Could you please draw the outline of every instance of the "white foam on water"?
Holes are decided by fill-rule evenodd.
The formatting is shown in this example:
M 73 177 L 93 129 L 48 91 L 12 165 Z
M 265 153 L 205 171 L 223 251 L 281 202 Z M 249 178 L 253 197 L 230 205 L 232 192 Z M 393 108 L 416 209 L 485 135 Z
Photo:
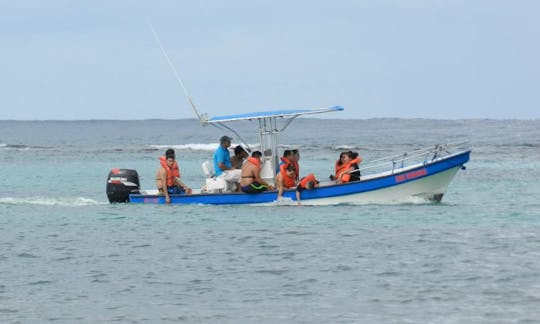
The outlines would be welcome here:
M 104 204 L 103 202 L 99 202 L 92 199 L 81 197 L 49 197 L 38 196 L 34 197 L 4 197 L 0 198 L 0 204 L 13 205 L 27 205 L 50 206 L 64 206 L 69 207 L 84 206 Z
M 335 150 L 351 150 L 358 149 L 358 147 L 351 145 L 337 145 L 332 148 Z
M 149 145 L 150 147 L 162 150 L 170 148 L 177 150 L 181 150 L 202 151 L 215 151 L 219 144 L 220 143 L 189 143 L 187 144 L 183 144 L 161 145 Z M 250 148 L 258 147 L 258 144 L 249 144 Z M 239 144 L 231 144 L 230 150 L 231 150 Z

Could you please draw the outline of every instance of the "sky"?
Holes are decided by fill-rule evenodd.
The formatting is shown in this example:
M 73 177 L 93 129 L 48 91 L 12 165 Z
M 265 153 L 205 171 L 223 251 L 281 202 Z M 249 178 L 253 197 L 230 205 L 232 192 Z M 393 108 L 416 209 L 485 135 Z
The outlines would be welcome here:
M 459 119 L 463 118 L 540 119 L 540 0 L 400 0 L 300 1 L 214 0 L 189 1 L 65 0 L 0 0 L 0 120 L 171 119 L 196 118 L 181 88 L 152 33 L 149 24 L 153 26 L 198 110 L 211 116 L 281 109 L 318 108 L 342 105 L 344 112 L 325 114 L 327 118 L 416 118 Z

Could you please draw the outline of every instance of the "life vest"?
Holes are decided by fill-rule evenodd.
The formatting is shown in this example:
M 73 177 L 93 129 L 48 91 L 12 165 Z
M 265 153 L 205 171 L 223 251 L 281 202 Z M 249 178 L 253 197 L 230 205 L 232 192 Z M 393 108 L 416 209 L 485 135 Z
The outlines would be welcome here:
M 350 173 L 345 172 L 352 167 L 351 166 L 354 164 L 358 164 L 361 162 L 361 158 L 357 156 L 357 158 L 351 160 L 347 163 L 341 164 L 340 166 L 340 159 L 337 160 L 335 164 L 335 179 L 339 179 L 342 173 L 343 175 L 341 179 L 342 179 L 342 183 L 345 183 L 350 181 Z
M 166 157 L 162 155 L 159 159 L 162 167 L 165 168 L 166 172 L 166 178 L 167 176 L 166 183 L 167 187 L 171 187 L 176 185 L 176 178 L 180 178 L 180 173 L 178 165 L 175 159 L 172 168 L 169 168 L 169 167 L 166 162 Z
M 280 166 L 280 171 L 283 175 L 284 173 L 284 171 L 289 164 L 293 165 L 295 168 L 295 180 L 298 180 L 299 178 L 299 165 L 297 161 L 291 161 L 290 159 L 283 157 L 280 158 L 283 163 Z
M 290 188 L 294 187 L 296 182 L 296 179 L 297 178 L 288 176 L 286 170 L 289 164 L 285 163 L 281 165 L 280 166 L 280 172 L 282 176 L 283 186 L 286 188 Z
M 247 158 L 248 162 L 249 162 L 253 164 L 258 167 L 259 170 L 261 167 L 261 163 L 259 159 L 253 157 L 249 157 Z
M 307 189 L 307 183 L 311 181 L 315 184 L 319 183 L 319 182 L 315 177 L 313 173 L 310 173 L 301 179 L 299 185 L 302 189 Z

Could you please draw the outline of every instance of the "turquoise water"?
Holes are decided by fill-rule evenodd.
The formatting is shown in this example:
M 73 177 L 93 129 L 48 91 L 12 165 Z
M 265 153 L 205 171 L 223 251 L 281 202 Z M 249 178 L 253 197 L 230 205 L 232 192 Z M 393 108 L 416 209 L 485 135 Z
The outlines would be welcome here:
M 353 147 L 367 160 L 443 142 L 469 140 L 474 152 L 466 170 L 458 173 L 441 203 L 315 207 L 277 206 L 166 206 L 108 205 L 104 190 L 108 171 L 115 166 L 138 169 L 143 187 L 152 187 L 158 157 L 166 147 L 175 146 L 183 177 L 192 187 L 202 183 L 201 161 L 210 157 L 221 133 L 220 129 L 199 127 L 193 120 L 170 121 L 0 122 L 0 323 L 53 322 L 118 322 L 321 323 L 480 323 L 537 322 L 540 318 L 540 184 L 540 121 L 455 120 L 451 121 L 385 119 L 375 120 L 325 120 L 299 119 L 281 140 L 287 146 L 300 147 L 302 172 L 313 172 L 321 178 L 328 175 L 340 150 Z M 250 124 L 239 124 L 240 133 L 249 135 Z M 247 143 L 256 143 L 257 138 L 247 136 Z

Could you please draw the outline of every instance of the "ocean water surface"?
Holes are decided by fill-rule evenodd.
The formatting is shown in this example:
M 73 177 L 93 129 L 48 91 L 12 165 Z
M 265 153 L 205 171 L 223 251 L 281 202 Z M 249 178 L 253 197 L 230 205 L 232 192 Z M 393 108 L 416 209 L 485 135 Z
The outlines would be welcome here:
M 402 119 L 339 120 L 299 119 L 281 136 L 282 149 L 293 147 L 301 149 L 301 173 L 314 172 L 320 179 L 328 176 L 340 151 L 353 148 L 366 160 L 442 143 L 468 141 L 473 150 L 467 169 L 458 173 L 441 203 L 310 207 L 282 206 L 151 206 L 108 203 L 104 190 L 109 169 L 120 167 L 137 169 L 144 188 L 152 188 L 159 157 L 168 147 L 175 147 L 183 178 L 192 188 L 203 185 L 201 162 L 211 157 L 221 134 L 234 135 L 212 127 L 202 127 L 194 120 L 98 121 L 0 121 L 0 323 L 56 322 L 61 323 L 127 322 L 272 323 L 540 323 L 540 120 L 442 120 Z M 258 142 L 252 123 L 238 123 L 237 129 L 249 145 Z

